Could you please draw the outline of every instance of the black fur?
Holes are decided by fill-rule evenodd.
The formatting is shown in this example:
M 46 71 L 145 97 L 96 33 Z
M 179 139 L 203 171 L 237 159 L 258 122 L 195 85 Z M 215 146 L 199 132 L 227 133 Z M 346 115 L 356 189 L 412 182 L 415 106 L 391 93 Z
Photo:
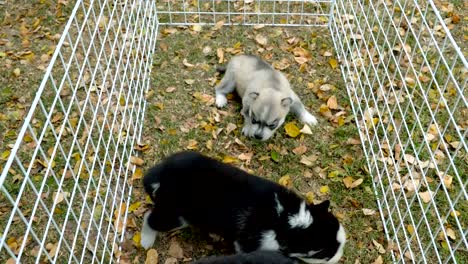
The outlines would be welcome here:
M 287 257 L 277 252 L 269 251 L 255 251 L 248 253 L 241 253 L 233 255 L 227 256 L 213 256 L 201 259 L 192 263 L 193 264 L 227 264 L 225 263 L 234 264 L 294 264 L 297 262 L 292 259 Z
M 289 217 L 296 214 L 304 200 L 293 192 L 274 182 L 250 174 L 240 169 L 223 163 L 195 152 L 180 152 L 169 157 L 147 172 L 144 178 L 144 186 L 146 191 L 152 198 L 154 206 L 148 220 L 149 227 L 157 231 L 167 231 L 179 227 L 183 224 L 181 218 L 190 224 L 208 232 L 216 233 L 231 241 L 236 242 L 242 252 L 251 252 L 261 249 L 263 233 L 272 229 L 275 233 L 275 239 L 279 245 L 277 249 L 286 255 L 293 254 L 306 254 L 312 250 L 319 251 L 320 258 L 331 258 L 336 252 L 339 246 L 336 237 L 339 226 L 337 219 L 328 211 L 329 201 L 316 205 L 307 205 L 307 209 L 313 217 L 313 223 L 307 228 L 292 228 L 288 222 Z M 281 204 L 283 212 L 277 212 L 278 200 Z M 155 191 L 154 184 L 159 186 Z

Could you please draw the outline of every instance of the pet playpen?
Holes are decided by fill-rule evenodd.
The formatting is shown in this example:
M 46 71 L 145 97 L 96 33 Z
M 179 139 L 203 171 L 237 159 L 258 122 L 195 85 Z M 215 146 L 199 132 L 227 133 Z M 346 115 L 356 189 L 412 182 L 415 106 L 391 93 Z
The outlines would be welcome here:
M 330 30 L 339 64 L 358 127 L 386 237 L 393 261 L 401 263 L 455 263 L 467 257 L 467 150 L 468 106 L 466 95 L 468 64 L 458 43 L 463 44 L 451 31 L 454 25 L 463 22 L 452 4 L 429 0 L 202 0 L 78 0 L 75 5 L 15 143 L 1 173 L 0 261 L 39 262 L 99 263 L 118 261 L 120 243 L 123 237 L 132 186 L 129 180 L 133 172 L 131 157 L 138 155 L 135 148 L 141 136 L 146 104 L 145 93 L 148 89 L 153 57 L 159 32 L 161 26 L 214 25 L 221 20 L 225 26 L 252 26 L 325 27 Z

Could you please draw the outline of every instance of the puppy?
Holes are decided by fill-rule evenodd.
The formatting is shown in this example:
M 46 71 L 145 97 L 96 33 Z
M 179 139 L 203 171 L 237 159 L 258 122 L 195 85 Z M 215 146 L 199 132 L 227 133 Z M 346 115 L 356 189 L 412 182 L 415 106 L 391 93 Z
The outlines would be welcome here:
M 242 170 L 194 152 L 180 152 L 169 157 L 148 171 L 144 178 L 144 188 L 153 201 L 153 208 L 145 214 L 141 236 L 141 245 L 146 249 L 153 245 L 158 231 L 162 232 L 184 227 L 190 224 L 207 232 L 216 233 L 233 242 L 236 252 L 250 252 L 258 250 L 278 251 L 289 257 L 298 258 L 308 263 L 335 263 L 341 258 L 345 241 L 345 231 L 336 218 L 328 211 L 329 201 L 316 205 L 309 205 L 301 198 L 293 192 L 274 182 L 250 174 Z
M 276 70 L 266 62 L 255 56 L 249 55 L 239 55 L 232 58 L 225 69 L 217 69 L 221 72 L 225 72 L 224 77 L 216 88 L 216 105 L 221 108 L 225 106 L 227 102 L 226 95 L 236 89 L 237 93 L 242 99 L 242 108 L 241 113 L 244 117 L 244 126 L 242 130 L 243 134 L 247 136 L 262 140 L 266 140 L 270 138 L 277 129 L 283 124 L 286 117 L 290 110 L 305 124 L 310 125 L 317 125 L 317 119 L 305 109 L 304 105 L 296 94 L 291 88 L 287 78 L 280 72 Z
M 270 251 L 255 251 L 248 253 L 239 253 L 234 255 L 228 256 L 215 256 L 207 257 L 197 261 L 196 261 L 191 264 L 223 264 L 227 263 L 234 264 L 296 264 L 297 262 L 292 259 L 287 257 L 283 255 L 278 252 Z

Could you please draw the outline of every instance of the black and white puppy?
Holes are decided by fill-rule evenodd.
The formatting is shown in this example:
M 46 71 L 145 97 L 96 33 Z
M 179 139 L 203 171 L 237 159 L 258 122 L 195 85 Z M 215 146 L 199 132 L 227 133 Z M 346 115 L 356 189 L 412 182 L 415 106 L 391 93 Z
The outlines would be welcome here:
M 192 263 L 193 264 L 223 264 L 227 263 L 232 264 L 296 264 L 297 262 L 292 259 L 285 256 L 278 252 L 272 251 L 253 251 L 255 252 L 243 253 L 239 253 L 234 255 L 224 256 L 212 256 L 201 259 Z
M 274 182 L 250 174 L 242 170 L 195 152 L 181 152 L 172 155 L 148 171 L 144 178 L 144 187 L 154 203 L 153 209 L 145 214 L 141 235 L 141 245 L 147 249 L 153 245 L 158 231 L 168 231 L 186 226 L 190 224 L 207 232 L 216 233 L 233 242 L 237 252 L 250 252 L 258 250 L 278 251 L 287 256 L 297 258 L 309 263 L 336 263 L 342 257 L 345 240 L 345 231 L 336 218 L 328 211 L 329 201 L 316 205 L 309 205 L 295 193 Z

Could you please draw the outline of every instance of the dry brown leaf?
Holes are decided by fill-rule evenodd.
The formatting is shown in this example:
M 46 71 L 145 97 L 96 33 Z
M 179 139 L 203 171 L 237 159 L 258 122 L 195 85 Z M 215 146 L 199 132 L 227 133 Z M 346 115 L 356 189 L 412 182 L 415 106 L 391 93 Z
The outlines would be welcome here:
M 350 189 L 353 182 L 354 182 L 354 178 L 350 176 L 348 176 L 344 178 L 343 181 L 344 184 L 346 188 Z
M 312 135 L 312 132 L 310 127 L 306 124 L 304 124 L 304 126 L 300 131 L 301 133 L 309 135 Z
M 383 259 L 381 255 L 380 254 L 377 258 L 372 264 L 383 264 Z
M 249 152 L 251 153 L 241 153 L 240 156 L 239 154 L 237 158 L 240 160 L 246 161 L 247 163 L 250 162 L 253 156 L 253 152 Z
M 418 193 L 420 198 L 422 199 L 424 203 L 429 203 L 431 201 L 433 194 L 432 192 L 428 190 L 429 191 L 421 192 Z
M 384 245 L 382 245 L 375 240 L 373 239 L 372 241 L 377 250 L 380 254 L 385 254 L 386 252 L 385 248 L 382 246 Z
M 293 153 L 297 155 L 301 155 L 305 153 L 307 151 L 307 147 L 303 145 L 301 145 L 297 147 L 292 150 Z
M 331 84 L 324 84 L 322 85 L 321 85 L 319 89 L 322 91 L 327 91 L 334 90 L 335 88 L 335 86 Z
M 268 38 L 260 34 L 258 34 L 255 36 L 255 40 L 259 45 L 264 46 L 266 45 L 268 41 L 267 39 Z
M 327 101 L 327 105 L 329 109 L 333 109 L 334 110 L 338 109 L 338 105 L 336 96 L 332 95 Z
M 301 158 L 300 163 L 301 163 L 307 166 L 312 166 L 314 163 L 318 158 L 318 156 L 314 154 L 307 156 L 303 155 Z
M 364 215 L 369 216 L 377 214 L 375 213 L 377 212 L 373 209 L 362 208 L 364 209 L 362 209 Z
M 183 65 L 187 67 L 187 68 L 191 68 L 195 66 L 195 65 L 192 64 L 188 62 L 188 61 L 185 57 L 183 60 Z
M 350 138 L 346 141 L 346 144 L 353 145 L 360 145 L 361 143 L 360 139 Z
M 228 123 L 226 127 L 226 134 L 228 135 L 238 127 L 236 125 L 232 123 Z
M 360 179 L 358 179 L 351 184 L 350 189 L 356 188 L 357 187 L 362 184 L 363 180 L 361 177 Z
M 450 228 L 446 228 L 445 231 L 447 235 L 450 239 L 455 241 L 457 238 L 455 232 L 452 228 L 448 227 Z
M 168 252 L 168 255 L 175 258 L 180 259 L 184 258 L 184 253 L 182 248 L 179 243 L 178 243 L 176 239 L 172 239 L 170 242 L 170 244 L 167 254 Z
M 224 61 L 224 50 L 222 48 L 218 48 L 217 51 L 218 63 L 222 64 Z
M 158 264 L 159 260 L 159 255 L 157 251 L 157 250 L 152 248 L 147 251 L 146 257 L 145 264 Z
M 144 160 L 140 158 L 135 156 L 131 156 L 130 159 L 130 163 L 136 165 L 136 166 L 140 166 L 144 165 Z
M 168 87 L 166 90 L 167 93 L 171 93 L 175 91 L 176 89 L 176 87 Z
M 165 264 L 177 264 L 178 262 L 178 260 L 176 258 L 170 257 L 166 259 L 164 263 Z

